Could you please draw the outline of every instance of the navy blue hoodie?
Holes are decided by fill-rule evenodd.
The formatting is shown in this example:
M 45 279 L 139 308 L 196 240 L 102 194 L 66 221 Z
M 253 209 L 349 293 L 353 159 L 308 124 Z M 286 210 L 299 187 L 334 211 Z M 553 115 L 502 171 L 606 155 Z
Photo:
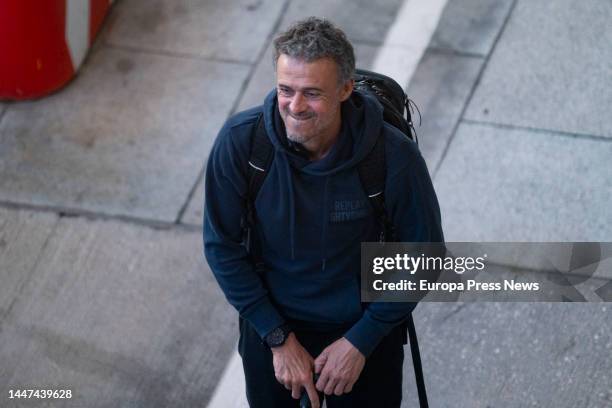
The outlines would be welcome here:
M 383 122 L 381 105 L 373 98 L 357 92 L 342 104 L 342 126 L 338 139 L 325 157 L 317 161 L 310 161 L 288 144 L 278 112 L 276 92 L 272 91 L 265 100 L 264 105 L 232 116 L 221 129 L 209 157 L 205 181 L 204 246 L 206 258 L 227 299 L 254 327 L 261 337 L 286 322 L 325 329 L 346 328 L 345 337 L 367 357 L 392 328 L 403 321 L 417 304 L 411 303 L 382 303 L 360 304 L 360 242 L 377 241 L 380 223 L 371 208 L 358 176 L 357 165 L 373 147 L 381 132 L 385 140 L 387 170 L 385 203 L 399 239 L 405 242 L 439 242 L 443 240 L 439 207 L 425 163 L 416 146 L 398 130 Z M 249 142 L 262 111 L 267 133 L 274 147 L 274 157 L 268 174 L 255 201 L 257 218 L 254 231 L 267 269 L 260 276 L 256 273 L 241 242 L 242 233 L 240 220 L 244 213 L 248 179 Z

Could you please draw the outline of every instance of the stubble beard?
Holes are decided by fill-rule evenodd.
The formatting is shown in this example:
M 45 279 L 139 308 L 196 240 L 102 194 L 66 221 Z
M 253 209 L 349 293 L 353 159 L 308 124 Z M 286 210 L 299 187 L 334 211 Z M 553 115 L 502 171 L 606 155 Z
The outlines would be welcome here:
M 287 120 L 294 120 L 295 116 L 286 111 L 283 111 L 281 116 L 284 122 L 288 140 L 295 143 L 303 144 L 316 137 L 322 134 L 333 122 L 333 115 L 330 115 L 329 123 L 321 123 L 320 118 L 316 113 L 311 113 L 297 117 L 300 118 L 307 118 L 310 123 L 308 130 L 301 132 L 292 131 L 287 125 Z
M 291 130 L 291 127 L 287 125 L 287 121 L 294 121 L 296 117 L 288 112 L 284 112 L 283 119 L 284 119 L 287 137 L 291 142 L 302 144 L 306 142 L 316 135 L 319 131 L 319 127 L 316 121 L 317 119 L 316 114 L 310 114 L 299 117 L 298 115 L 298 119 L 306 119 L 307 122 L 311 122 L 308 129 L 304 129 L 304 131 L 297 131 Z

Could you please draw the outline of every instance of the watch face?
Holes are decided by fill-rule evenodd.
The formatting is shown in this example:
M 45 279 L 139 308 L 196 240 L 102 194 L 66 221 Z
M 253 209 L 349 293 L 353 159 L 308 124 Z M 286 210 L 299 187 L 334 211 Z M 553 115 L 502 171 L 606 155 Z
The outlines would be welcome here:
M 275 346 L 281 345 L 284 341 L 285 337 L 283 330 L 280 328 L 276 328 L 269 334 L 266 340 L 267 340 L 268 345 L 272 347 Z
M 289 331 L 282 326 L 275 329 L 266 336 L 265 340 L 269 347 L 274 347 L 282 345 L 285 341 L 289 333 Z

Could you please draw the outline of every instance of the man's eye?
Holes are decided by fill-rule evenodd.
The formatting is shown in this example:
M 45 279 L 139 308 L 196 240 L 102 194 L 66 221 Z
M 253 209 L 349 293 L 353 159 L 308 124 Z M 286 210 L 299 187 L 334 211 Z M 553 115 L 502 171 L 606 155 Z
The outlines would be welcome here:
M 306 92 L 305 95 L 307 98 L 317 98 L 321 95 L 319 93 L 315 92 Z
M 278 88 L 278 93 L 284 96 L 288 96 L 292 93 L 291 92 L 289 89 L 285 88 Z

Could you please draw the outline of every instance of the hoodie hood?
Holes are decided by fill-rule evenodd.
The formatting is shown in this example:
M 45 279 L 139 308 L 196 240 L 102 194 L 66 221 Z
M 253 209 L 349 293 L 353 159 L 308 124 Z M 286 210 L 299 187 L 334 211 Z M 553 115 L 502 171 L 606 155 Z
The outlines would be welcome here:
M 342 124 L 338 138 L 327 155 L 319 161 L 309 161 L 304 154 L 299 152 L 299 145 L 295 146 L 287 139 L 285 128 L 278 109 L 276 90 L 272 90 L 266 97 L 263 110 L 265 126 L 268 137 L 278 152 L 282 152 L 292 167 L 308 174 L 323 176 L 327 176 L 355 166 L 364 159 L 374 146 L 383 126 L 383 108 L 375 98 L 356 91 L 341 105 Z

